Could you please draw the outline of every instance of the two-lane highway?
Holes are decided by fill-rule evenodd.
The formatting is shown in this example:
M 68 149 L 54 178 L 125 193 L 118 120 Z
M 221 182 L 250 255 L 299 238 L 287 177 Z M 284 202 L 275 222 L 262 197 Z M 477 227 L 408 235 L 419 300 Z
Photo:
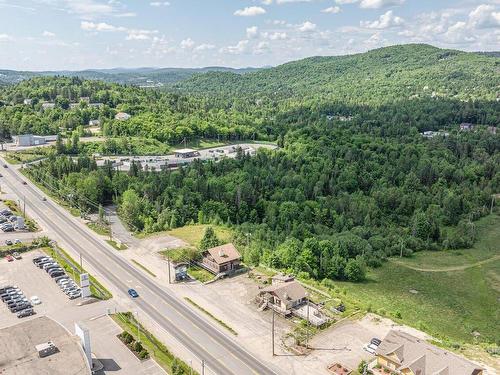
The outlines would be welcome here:
M 141 296 L 133 301 L 153 320 L 187 348 L 199 359 L 203 359 L 210 370 L 220 375 L 239 374 L 276 374 L 269 367 L 249 353 L 234 340 L 197 313 L 167 290 L 161 288 L 148 277 L 132 266 L 123 257 L 67 212 L 48 197 L 46 201 L 41 200 L 46 195 L 28 181 L 26 186 L 21 183 L 27 179 L 12 167 L 4 170 L 3 182 L 11 192 L 21 198 L 26 197 L 28 213 L 49 233 L 52 238 L 66 246 L 76 254 L 82 254 L 86 261 L 106 282 L 125 293 L 128 288 L 138 286 Z

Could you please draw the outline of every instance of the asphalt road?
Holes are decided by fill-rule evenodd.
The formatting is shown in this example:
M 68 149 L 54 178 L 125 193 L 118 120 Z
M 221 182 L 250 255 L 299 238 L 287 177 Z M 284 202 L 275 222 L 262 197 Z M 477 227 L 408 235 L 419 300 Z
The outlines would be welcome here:
M 28 180 L 13 167 L 4 170 L 2 179 L 11 192 L 21 197 L 25 196 L 28 213 L 49 233 L 50 237 L 66 246 L 74 252 L 82 255 L 84 259 L 103 279 L 125 293 L 131 287 L 138 289 L 140 297 L 132 301 L 145 313 L 191 351 L 199 359 L 203 359 L 207 366 L 206 374 L 213 373 L 222 375 L 231 374 L 243 375 L 248 374 L 277 374 L 264 363 L 250 354 L 233 339 L 220 330 L 168 291 L 157 286 L 153 281 L 131 265 L 114 249 L 96 236 L 87 228 L 49 198 L 43 202 L 41 198 L 46 195 L 28 181 L 26 186 L 20 182 Z

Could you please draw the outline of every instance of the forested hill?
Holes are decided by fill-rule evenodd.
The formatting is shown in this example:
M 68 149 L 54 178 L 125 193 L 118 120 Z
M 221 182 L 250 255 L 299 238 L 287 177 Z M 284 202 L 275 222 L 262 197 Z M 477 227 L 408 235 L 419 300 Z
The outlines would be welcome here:
M 228 72 L 214 72 L 194 76 L 176 85 L 179 89 L 204 94 L 208 93 L 226 96 L 238 96 L 245 95 L 257 97 L 271 96 L 280 98 L 321 96 L 333 99 L 358 103 L 383 103 L 398 99 L 414 99 L 430 97 L 464 100 L 496 100 L 496 92 L 500 82 L 500 58 L 452 50 L 446 50 L 423 44 L 411 44 L 387 47 L 360 54 L 334 57 L 313 57 L 285 64 L 277 67 L 242 75 L 238 75 Z

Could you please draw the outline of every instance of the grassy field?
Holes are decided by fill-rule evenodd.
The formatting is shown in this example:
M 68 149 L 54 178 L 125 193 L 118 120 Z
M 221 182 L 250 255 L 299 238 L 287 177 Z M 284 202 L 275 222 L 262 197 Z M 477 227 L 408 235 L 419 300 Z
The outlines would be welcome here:
M 381 267 L 369 272 L 367 282 L 358 284 L 335 282 L 337 286 L 346 290 L 348 295 L 360 301 L 364 307 L 425 331 L 437 337 L 455 341 L 472 343 L 476 340 L 480 342 L 500 343 L 500 258 L 500 217 L 496 215 L 481 219 L 477 224 L 479 239 L 474 248 L 455 251 L 429 252 L 421 252 L 410 258 L 392 259 Z M 475 340 L 472 332 L 477 332 L 481 335 Z M 427 271 L 418 271 L 412 268 L 424 269 Z M 485 263 L 475 264 L 481 261 Z
M 167 234 L 171 235 L 180 239 L 192 246 L 197 246 L 204 234 L 205 230 L 208 226 L 212 226 L 218 238 L 225 243 L 229 242 L 231 241 L 232 233 L 230 229 L 222 226 L 210 225 L 190 225 L 179 228 L 177 228 L 167 232 Z
M 206 270 L 200 267 L 195 265 L 191 265 L 188 269 L 188 275 L 193 278 L 203 283 L 213 280 L 214 277 L 215 276 Z

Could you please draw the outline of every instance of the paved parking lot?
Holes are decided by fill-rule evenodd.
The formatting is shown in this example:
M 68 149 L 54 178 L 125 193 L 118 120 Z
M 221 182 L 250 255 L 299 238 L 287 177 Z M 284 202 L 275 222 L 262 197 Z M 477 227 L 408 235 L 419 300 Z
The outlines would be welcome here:
M 46 315 L 57 321 L 73 333 L 75 322 L 83 322 L 85 326 L 89 327 L 91 332 L 92 350 L 96 358 L 102 359 L 106 371 L 100 373 L 121 375 L 152 374 L 150 375 L 164 374 L 163 370 L 152 360 L 141 362 L 120 342 L 116 336 L 122 330 L 105 314 L 109 308 L 113 312 L 117 305 L 113 300 L 100 302 L 79 306 L 81 299 L 69 300 L 45 271 L 35 266 L 32 261 L 35 256 L 43 254 L 37 250 L 22 254 L 23 259 L 8 262 L 4 259 L 0 259 L 0 286 L 9 285 L 17 285 L 28 299 L 36 295 L 41 299 L 42 303 L 33 307 L 37 314 L 23 319 L 33 319 L 39 316 Z M 10 312 L 5 304 L 0 301 L 0 328 L 11 326 L 21 321 L 16 315 Z M 0 241 L 4 241 L 3 235 L 0 233 Z

